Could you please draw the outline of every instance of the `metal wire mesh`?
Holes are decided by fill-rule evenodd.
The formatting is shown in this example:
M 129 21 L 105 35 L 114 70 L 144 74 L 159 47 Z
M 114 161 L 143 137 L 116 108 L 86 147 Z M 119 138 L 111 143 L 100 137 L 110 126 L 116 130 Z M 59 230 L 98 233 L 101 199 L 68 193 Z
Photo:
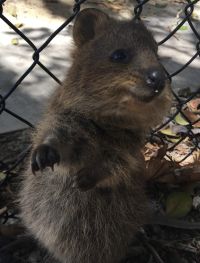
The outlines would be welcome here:
M 61 26 L 56 29 L 42 45 L 38 49 L 35 45 L 22 31 L 9 21 L 9 19 L 3 14 L 3 5 L 6 0 L 0 0 L 0 19 L 3 21 L 20 37 L 31 47 L 33 53 L 32 57 L 33 61 L 31 65 L 27 69 L 19 78 L 13 86 L 9 88 L 5 95 L 0 95 L 0 113 L 1 115 L 4 111 L 33 129 L 33 125 L 29 121 L 18 115 L 7 107 L 7 101 L 10 96 L 15 96 L 14 92 L 34 68 L 37 65 L 59 84 L 61 84 L 60 80 L 40 61 L 40 54 L 59 33 L 74 19 L 80 10 L 81 6 L 87 0 L 76 0 L 74 5 L 72 14 Z M 173 93 L 176 104 L 175 110 L 171 116 L 163 123 L 153 131 L 149 140 L 159 139 L 162 143 L 166 143 L 168 137 L 159 132 L 159 131 L 173 120 L 180 113 L 188 123 L 185 127 L 186 131 L 182 134 L 180 134 L 178 139 L 168 147 L 168 153 L 172 152 L 181 142 L 187 138 L 191 144 L 190 152 L 183 156 L 180 162 L 184 160 L 195 151 L 200 149 L 200 134 L 193 132 L 194 125 L 200 121 L 200 118 L 196 119 L 192 122 L 185 113 L 184 109 L 189 101 L 200 95 L 200 88 L 192 93 L 188 98 L 184 99 L 180 97 L 174 92 Z M 196 39 L 196 52 L 187 63 L 183 65 L 177 70 L 168 76 L 172 78 L 184 70 L 191 63 L 196 59 L 199 59 L 200 55 L 200 36 L 196 29 L 192 19 L 192 14 L 196 5 L 199 0 L 187 0 L 184 10 L 184 16 L 179 24 L 162 40 L 157 45 L 161 45 L 170 39 L 181 27 L 187 21 Z M 21 155 L 17 158 L 15 163 L 11 165 L 0 160 L 0 172 L 4 173 L 5 175 L 4 179 L 0 181 L 0 189 L 6 185 L 12 177 L 17 175 L 14 171 L 17 166 L 22 162 L 30 148 L 30 146 L 26 151 L 21 153 Z M 138 0 L 137 5 L 134 10 L 135 17 L 140 18 L 145 4 L 150 0 Z M 0 214 L 3 218 L 5 223 L 10 218 L 14 218 L 14 214 L 6 212 Z

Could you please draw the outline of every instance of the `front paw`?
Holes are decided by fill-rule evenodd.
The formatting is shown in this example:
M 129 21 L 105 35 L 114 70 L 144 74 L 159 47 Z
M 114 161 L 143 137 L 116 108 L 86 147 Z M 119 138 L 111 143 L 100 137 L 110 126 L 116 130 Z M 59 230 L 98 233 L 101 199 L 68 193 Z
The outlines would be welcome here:
M 87 191 L 91 189 L 96 186 L 97 181 L 95 177 L 95 174 L 90 170 L 86 168 L 83 168 L 74 175 L 72 179 L 72 188 L 77 188 L 81 191 Z
M 33 174 L 38 171 L 40 170 L 41 171 L 47 167 L 51 167 L 53 171 L 54 165 L 55 163 L 59 164 L 60 160 L 60 157 L 58 153 L 54 148 L 50 146 L 45 144 L 41 144 L 34 150 L 32 154 L 31 165 L 32 170 Z

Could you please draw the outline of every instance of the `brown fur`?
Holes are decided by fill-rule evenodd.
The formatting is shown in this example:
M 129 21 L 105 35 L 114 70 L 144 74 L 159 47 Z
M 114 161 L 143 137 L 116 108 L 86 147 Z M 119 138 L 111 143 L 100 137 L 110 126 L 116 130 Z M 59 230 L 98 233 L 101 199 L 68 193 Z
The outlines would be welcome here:
M 54 171 L 46 167 L 34 177 L 29 166 L 25 173 L 20 199 L 24 223 L 38 240 L 62 263 L 115 263 L 120 261 L 126 253 L 128 245 L 136 232 L 145 222 L 148 213 L 146 196 L 144 191 L 143 164 L 140 152 L 145 136 L 149 128 L 159 123 L 169 107 L 170 101 L 169 85 L 167 80 L 164 91 L 147 102 L 144 98 L 148 98 L 151 94 L 145 82 L 145 73 L 152 68 L 162 68 L 157 58 L 157 48 L 153 38 L 141 22 L 123 22 L 114 20 L 98 10 L 86 9 L 79 14 L 74 27 L 74 39 L 76 47 L 73 56 L 73 63 L 63 86 L 56 91 L 50 102 L 46 113 L 33 138 L 34 145 L 32 154 L 40 157 L 40 145 L 47 145 L 53 148 L 60 156 L 60 163 L 54 167 Z M 109 57 L 112 52 L 121 48 L 130 49 L 131 61 L 127 64 L 111 62 Z

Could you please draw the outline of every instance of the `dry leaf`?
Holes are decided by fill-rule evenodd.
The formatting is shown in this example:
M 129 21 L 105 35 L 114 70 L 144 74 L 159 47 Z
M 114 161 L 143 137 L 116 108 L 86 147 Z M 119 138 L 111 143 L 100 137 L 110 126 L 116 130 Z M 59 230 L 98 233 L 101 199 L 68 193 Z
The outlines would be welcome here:
M 17 23 L 16 22 L 15 27 L 19 28 L 23 27 L 23 23 Z
M 179 184 L 196 182 L 200 182 L 200 169 L 199 162 L 197 166 L 196 166 L 174 167 L 170 166 L 170 164 L 165 164 L 165 169 L 162 169 L 162 174 L 158 177 L 153 176 L 150 178 L 162 183 L 175 184 Z
M 12 45 L 18 45 L 19 44 L 19 40 L 17 38 L 13 38 L 11 41 Z
M 190 111 L 197 113 L 199 113 L 200 115 L 200 98 L 195 98 L 197 99 L 193 99 L 187 103 L 187 105 Z
M 200 18 L 199 14 L 198 13 L 193 11 L 192 15 L 191 15 L 194 21 L 195 20 L 199 20 Z
M 188 119 L 189 119 L 191 123 L 195 123 L 192 125 L 196 128 L 200 128 L 200 114 L 196 114 L 192 112 L 187 109 L 183 111 L 183 112 Z
M 192 199 L 189 193 L 185 192 L 174 192 L 168 195 L 166 202 L 166 214 L 170 217 L 176 218 L 180 218 L 186 216 L 190 211 L 192 207 Z
M 8 5 L 8 13 L 12 16 L 16 18 L 17 16 L 17 12 L 16 5 Z
M 145 147 L 149 147 L 144 154 L 146 162 L 146 171 L 145 177 L 146 175 L 147 180 L 154 180 L 159 181 L 159 178 L 164 174 L 171 172 L 171 169 L 174 168 L 181 167 L 174 162 L 166 160 L 164 157 L 166 155 L 167 149 L 168 146 L 166 145 L 163 146 L 153 145 L 149 143 L 145 145 L 147 146 Z M 151 156 L 148 151 L 148 150 L 151 151 Z M 148 154 L 148 158 L 147 159 L 146 154 Z M 153 155 L 152 153 L 153 151 Z

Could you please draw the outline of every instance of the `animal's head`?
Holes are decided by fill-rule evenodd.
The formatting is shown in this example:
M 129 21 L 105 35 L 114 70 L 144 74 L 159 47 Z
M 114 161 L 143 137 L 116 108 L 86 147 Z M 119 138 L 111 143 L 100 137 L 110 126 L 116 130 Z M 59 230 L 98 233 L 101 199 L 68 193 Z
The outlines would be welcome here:
M 120 118 L 132 121 L 137 125 L 142 126 L 146 124 L 148 126 L 157 124 L 166 112 L 169 106 L 169 80 L 167 80 L 166 74 L 159 60 L 157 53 L 158 47 L 153 37 L 141 21 L 133 20 L 124 22 L 115 20 L 111 18 L 103 12 L 96 9 L 89 8 L 82 11 L 78 14 L 73 31 L 73 36 L 76 47 L 74 58 L 74 63 L 76 71 L 74 75 L 78 84 L 76 92 L 82 95 L 84 102 L 91 111 L 96 114 L 106 118 L 108 116 L 114 119 Z

